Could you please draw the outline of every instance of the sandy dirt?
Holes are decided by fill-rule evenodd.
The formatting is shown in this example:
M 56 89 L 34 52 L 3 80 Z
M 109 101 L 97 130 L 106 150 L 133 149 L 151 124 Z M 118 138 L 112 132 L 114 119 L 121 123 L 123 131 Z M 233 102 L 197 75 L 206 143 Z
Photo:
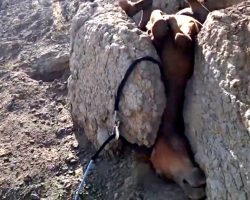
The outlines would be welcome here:
M 67 82 L 68 74 L 64 74 L 60 79 L 56 79 L 51 82 L 45 82 L 41 80 L 35 80 L 31 78 L 23 71 L 14 69 L 10 70 L 8 66 L 2 66 L 0 72 L 0 169 L 0 199 L 14 199 L 72 199 L 74 193 L 79 183 L 83 167 L 85 168 L 91 156 L 95 151 L 94 147 L 87 141 L 83 149 L 79 149 L 74 133 L 82 134 L 81 129 L 74 130 L 69 110 L 69 104 L 67 100 Z M 97 161 L 95 167 L 91 172 L 87 180 L 87 186 L 84 192 L 83 199 L 93 200 L 110 199 L 134 199 L 157 200 L 166 199 L 185 199 L 181 190 L 174 184 L 168 183 L 157 177 L 151 169 L 149 164 L 137 161 L 135 153 L 130 146 L 123 148 L 121 155 L 112 157 L 102 155 Z

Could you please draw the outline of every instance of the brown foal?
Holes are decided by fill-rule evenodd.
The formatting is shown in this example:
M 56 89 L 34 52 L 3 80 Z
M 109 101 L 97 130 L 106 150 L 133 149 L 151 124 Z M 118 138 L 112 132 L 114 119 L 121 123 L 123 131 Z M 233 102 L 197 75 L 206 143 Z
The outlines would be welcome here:
M 193 163 L 189 144 L 184 134 L 183 105 L 185 95 L 184 95 L 187 82 L 192 75 L 194 64 L 194 40 L 201 27 L 201 23 L 192 17 L 185 15 L 168 15 L 159 10 L 153 10 L 152 5 L 152 0 L 143 0 L 133 3 L 126 0 L 120 0 L 119 4 L 126 13 L 131 17 L 141 10 L 143 10 L 143 15 L 139 25 L 141 29 L 146 29 L 160 57 L 162 64 L 165 81 L 167 101 L 158 135 L 151 155 L 150 160 L 156 172 L 176 182 L 181 186 L 188 197 L 194 199 L 199 199 L 205 196 L 204 186 L 206 181 L 203 172 Z

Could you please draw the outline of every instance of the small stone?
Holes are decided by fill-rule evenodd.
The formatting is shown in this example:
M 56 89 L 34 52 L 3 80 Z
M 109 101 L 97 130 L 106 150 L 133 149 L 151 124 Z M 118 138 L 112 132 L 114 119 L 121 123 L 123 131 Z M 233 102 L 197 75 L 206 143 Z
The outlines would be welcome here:
M 79 168 L 75 170 L 75 174 L 78 178 L 79 177 L 81 176 L 83 172 L 82 173 L 82 168 Z
M 31 108 L 30 113 L 36 113 L 37 110 L 36 109 L 32 109 Z
M 26 175 L 23 179 L 24 182 L 27 183 L 31 181 L 32 179 L 30 175 Z
M 0 157 L 8 156 L 11 155 L 11 151 L 8 150 L 3 148 L 0 148 Z
M 58 88 L 59 90 L 63 91 L 67 89 L 67 85 L 62 84 L 62 86 L 61 84 Z
M 45 102 L 45 99 L 39 99 L 39 103 L 42 104 L 46 103 Z
M 63 107 L 59 107 L 57 108 L 59 113 L 60 112 L 63 110 Z
M 34 140 L 30 140 L 30 144 L 34 144 L 36 142 Z
M 114 196 L 114 200 L 118 199 L 119 194 L 117 193 L 115 193 Z
M 64 187 L 67 191 L 68 190 L 71 188 L 72 184 L 69 182 L 65 184 Z
M 77 141 L 73 141 L 75 142 L 71 143 L 71 149 L 78 149 L 79 147 L 79 145 Z
M 69 166 L 63 166 L 61 169 L 61 170 L 63 173 L 67 172 L 69 168 L 67 167 Z
M 245 114 L 246 119 L 249 120 L 250 120 L 250 110 L 249 108 Z
M 69 170 L 67 173 L 70 175 L 75 175 L 75 172 L 73 170 Z
M 71 134 L 69 133 L 73 132 L 73 126 L 71 125 L 66 127 L 67 133 L 67 134 Z
M 33 200 L 40 200 L 40 198 L 36 192 L 32 191 L 32 193 L 30 195 L 30 199 Z
M 13 99 L 11 99 L 6 106 L 6 108 L 8 111 L 12 111 L 14 107 L 15 100 Z
M 119 166 L 121 168 L 125 167 L 124 166 L 124 163 L 122 161 Z
M 61 128 L 57 130 L 55 134 L 57 135 L 55 136 L 59 136 L 62 135 L 66 133 L 66 129 L 65 128 Z
M 105 185 L 107 186 L 107 190 L 110 190 L 111 188 L 111 183 L 109 182 Z
M 56 136 L 68 135 L 68 134 L 72 133 L 73 129 L 73 127 L 71 126 L 67 126 L 69 127 L 60 128 L 57 130 L 55 134 L 56 134 Z
M 4 158 L 4 161 L 3 159 L 4 163 L 10 162 L 10 160 L 7 156 L 7 158 Z
M 70 153 L 65 160 L 65 161 L 67 164 L 71 164 L 72 165 L 77 163 L 78 162 L 78 158 L 76 157 L 71 153 Z
M 65 116 L 62 117 L 58 120 L 63 123 L 67 122 L 67 117 Z
M 235 88 L 239 87 L 240 84 L 240 80 L 238 79 L 233 79 L 230 83 L 230 88 Z

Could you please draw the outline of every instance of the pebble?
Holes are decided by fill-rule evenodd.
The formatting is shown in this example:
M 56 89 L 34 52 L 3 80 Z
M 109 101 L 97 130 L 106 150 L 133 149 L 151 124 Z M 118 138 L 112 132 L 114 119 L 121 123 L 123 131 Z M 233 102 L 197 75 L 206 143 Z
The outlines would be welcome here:
M 7 149 L 1 148 L 0 149 L 0 157 L 7 156 L 11 155 L 11 151 Z
M 15 100 L 13 99 L 11 99 L 6 106 L 6 108 L 8 111 L 12 111 L 14 107 Z
M 68 127 L 60 128 L 58 129 L 55 134 L 56 134 L 56 136 L 64 135 L 64 134 L 68 135 L 68 134 L 72 133 L 73 129 L 73 127 L 71 126 L 66 126 Z
M 59 107 L 57 108 L 59 113 L 60 112 L 63 110 L 63 107 Z
M 118 199 L 119 194 L 117 193 L 115 193 L 114 196 L 114 200 Z
M 65 184 L 64 187 L 67 191 L 68 190 L 71 188 L 72 184 L 69 182 Z
M 65 132 L 66 134 L 66 129 L 64 128 L 59 128 L 56 132 L 56 134 L 55 132 L 56 136 L 59 136 L 64 134 Z
M 109 182 L 105 185 L 107 186 L 107 190 L 110 190 L 111 188 L 111 182 Z
M 33 200 L 40 200 L 40 198 L 37 193 L 33 191 L 30 195 L 30 199 Z
M 63 123 L 67 122 L 67 116 L 64 116 L 60 118 L 59 121 Z M 67 129 L 66 128 L 66 130 L 67 130 Z
M 10 160 L 7 156 L 7 158 L 4 158 L 4 161 L 3 159 L 4 163 L 10 162 Z
M 70 175 L 75 175 L 75 172 L 72 170 L 70 170 L 66 173 Z
M 28 143 L 33 144 L 36 142 L 34 140 L 29 140 L 31 141 Z
M 246 119 L 249 120 L 250 120 L 250 109 L 248 109 L 245 114 Z
M 26 175 L 23 179 L 24 182 L 27 183 L 31 181 L 32 179 L 33 178 L 29 175 Z
M 79 146 L 78 142 L 75 141 L 71 143 L 71 149 L 78 149 L 79 147 Z
M 42 104 L 43 104 L 47 101 L 46 100 L 41 98 L 40 100 L 39 98 L 39 103 Z
M 65 161 L 67 164 L 71 164 L 72 165 L 77 163 L 78 162 L 78 158 L 73 155 L 74 154 L 69 154 L 65 160 Z
M 82 168 L 79 168 L 75 170 L 75 174 L 78 178 L 79 177 L 81 176 L 83 172 L 82 173 Z

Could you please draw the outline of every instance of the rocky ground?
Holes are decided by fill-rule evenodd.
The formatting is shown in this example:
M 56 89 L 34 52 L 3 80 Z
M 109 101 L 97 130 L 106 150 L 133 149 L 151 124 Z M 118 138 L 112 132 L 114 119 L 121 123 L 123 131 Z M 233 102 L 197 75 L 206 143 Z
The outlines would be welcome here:
M 86 140 L 86 144 L 80 150 L 75 139 L 75 134 L 82 130 L 74 130 L 69 110 L 69 104 L 67 98 L 67 81 L 69 74 L 68 62 L 69 56 L 69 30 L 70 22 L 81 1 L 22 0 L 0 1 L 0 114 L 0 199 L 35 199 L 72 199 L 82 173 L 82 167 L 85 168 L 90 157 L 95 151 L 94 147 Z M 157 177 L 147 164 L 136 161 L 132 148 L 126 147 L 120 156 L 111 158 L 103 156 L 97 161 L 97 166 L 90 174 L 83 199 L 118 199 L 122 200 L 132 199 L 159 200 L 163 199 L 180 200 L 185 199 L 184 195 L 178 187 L 172 183 L 168 183 Z
M 49 197 L 53 199 L 64 199 L 71 195 L 71 190 L 72 180 L 77 180 L 77 176 L 74 176 L 75 169 L 81 169 L 77 165 L 79 159 L 75 157 L 77 144 L 75 142 L 69 113 L 67 109 L 67 103 L 65 97 L 67 93 L 66 81 L 66 77 L 52 82 L 47 82 L 33 80 L 22 71 L 12 71 L 7 68 L 2 68 L 0 73 L 1 97 L 0 121 L 1 119 L 0 132 L 1 136 L 0 155 L 1 174 L 0 185 L 1 189 L 0 193 L 1 199 L 36 199 L 39 197 Z
M 67 74 L 51 82 L 45 82 L 41 80 L 34 80 L 21 70 L 9 70 L 7 64 L 0 69 L 0 121 L 0 164 L 1 168 L 0 175 L 0 199 L 71 199 L 82 174 L 82 166 L 86 167 L 89 158 L 95 151 L 91 144 L 86 141 L 85 149 L 79 149 L 74 136 L 74 132 L 67 102 Z M 156 199 L 185 199 L 181 190 L 175 185 L 171 183 L 167 184 L 156 176 L 147 164 L 137 161 L 132 150 L 128 146 L 120 156 L 114 158 L 102 157 L 97 161 L 97 166 L 90 175 L 85 193 L 85 199 Z

